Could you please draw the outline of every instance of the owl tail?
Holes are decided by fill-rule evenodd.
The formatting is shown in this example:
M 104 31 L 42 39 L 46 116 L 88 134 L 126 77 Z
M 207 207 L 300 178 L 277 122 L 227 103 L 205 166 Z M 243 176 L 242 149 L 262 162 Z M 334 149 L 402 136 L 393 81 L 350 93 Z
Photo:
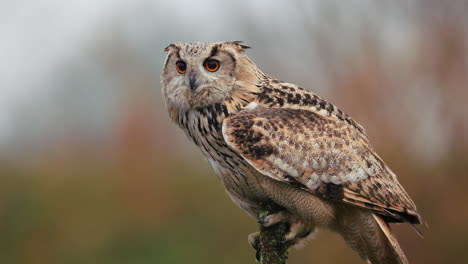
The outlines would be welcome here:
M 409 263 L 405 255 L 396 239 L 393 235 L 387 223 L 380 217 L 370 212 L 366 212 L 359 210 L 345 222 L 343 224 L 341 231 L 342 235 L 346 241 L 367 263 L 376 264 L 407 264 Z
M 409 262 L 406 257 L 397 240 L 391 231 L 389 225 L 380 217 L 375 214 L 371 214 L 379 226 L 381 230 L 386 238 L 388 243 L 385 243 L 386 251 L 390 252 L 393 257 L 395 262 L 391 262 L 393 263 L 397 263 L 408 264 Z M 374 262 L 377 263 L 379 262 Z

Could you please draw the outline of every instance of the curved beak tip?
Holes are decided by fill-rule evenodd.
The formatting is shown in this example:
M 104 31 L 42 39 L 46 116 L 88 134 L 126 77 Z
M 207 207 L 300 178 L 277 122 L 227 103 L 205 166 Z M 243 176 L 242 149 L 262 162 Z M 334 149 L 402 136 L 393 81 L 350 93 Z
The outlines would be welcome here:
M 193 72 L 191 72 L 189 76 L 189 82 L 191 90 L 195 90 L 196 89 L 198 85 L 197 83 L 196 74 Z

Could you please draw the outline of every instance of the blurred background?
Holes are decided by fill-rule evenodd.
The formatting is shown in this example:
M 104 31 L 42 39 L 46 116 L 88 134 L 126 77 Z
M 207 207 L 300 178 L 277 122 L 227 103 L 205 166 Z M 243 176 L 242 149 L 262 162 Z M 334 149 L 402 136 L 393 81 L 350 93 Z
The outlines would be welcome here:
M 411 1 L 276 1 L 197 1 L 93 0 L 71 1 L 44 0 L 40 1 L 0 1 L 0 263 L 254 263 L 254 252 L 247 243 L 247 235 L 258 228 L 256 223 L 230 201 L 222 186 L 200 153 L 169 120 L 161 95 L 160 73 L 165 55 L 163 49 L 172 42 L 242 40 L 254 49 L 246 51 L 261 69 L 280 79 L 298 84 L 333 102 L 364 125 L 377 151 L 397 174 L 430 226 L 422 241 L 408 226 L 395 226 L 397 236 L 412 263 L 468 263 L 468 102 L 468 1 L 415 0 Z M 337 234 L 322 232 L 302 250 L 290 252 L 290 263 L 362 263 Z

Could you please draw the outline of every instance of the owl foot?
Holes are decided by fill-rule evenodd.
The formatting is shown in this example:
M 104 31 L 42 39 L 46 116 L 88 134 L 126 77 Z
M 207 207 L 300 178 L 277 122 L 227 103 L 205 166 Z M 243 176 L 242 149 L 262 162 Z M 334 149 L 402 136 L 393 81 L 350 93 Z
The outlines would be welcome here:
M 248 241 L 251 246 L 256 250 L 256 260 L 259 261 L 260 261 L 260 250 L 259 246 L 260 240 L 260 231 L 259 233 L 258 231 L 253 233 L 248 236 Z
M 290 243 L 295 244 L 299 240 L 309 235 L 312 231 L 310 227 L 302 222 L 301 220 L 294 216 L 290 213 L 286 211 L 281 211 L 274 214 L 269 215 L 262 219 L 260 219 L 257 221 L 267 227 L 275 225 L 281 223 L 287 223 L 289 226 L 289 232 L 285 236 L 282 242 L 285 243 Z M 249 237 L 249 242 L 252 235 L 253 239 L 253 233 Z M 257 240 L 257 246 L 258 248 L 258 242 Z M 258 240 L 258 237 L 256 239 Z
M 300 221 L 298 221 L 290 223 L 290 228 L 289 232 L 285 235 L 283 242 L 286 243 L 292 242 L 292 244 L 296 244 L 297 241 L 307 236 L 311 233 L 311 231 L 304 223 Z
M 280 211 L 280 212 L 272 214 L 269 215 L 262 219 L 260 219 L 259 218 L 258 223 L 262 224 L 267 227 L 275 225 L 279 223 L 287 223 L 291 222 L 289 221 L 292 216 L 291 214 L 286 211 Z
M 252 248 L 255 248 L 253 249 L 258 250 L 259 246 L 260 231 L 259 233 L 258 231 L 253 233 L 249 235 L 248 236 L 248 241 Z

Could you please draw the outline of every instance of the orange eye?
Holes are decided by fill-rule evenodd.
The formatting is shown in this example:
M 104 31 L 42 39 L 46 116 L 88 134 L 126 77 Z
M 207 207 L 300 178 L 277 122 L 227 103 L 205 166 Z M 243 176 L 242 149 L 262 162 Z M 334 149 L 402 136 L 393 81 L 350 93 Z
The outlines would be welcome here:
M 182 61 L 178 61 L 176 64 L 177 71 L 181 74 L 184 74 L 186 71 L 186 63 Z
M 210 59 L 205 61 L 205 67 L 208 71 L 213 72 L 217 71 L 219 69 L 220 65 L 219 61 L 212 59 Z

